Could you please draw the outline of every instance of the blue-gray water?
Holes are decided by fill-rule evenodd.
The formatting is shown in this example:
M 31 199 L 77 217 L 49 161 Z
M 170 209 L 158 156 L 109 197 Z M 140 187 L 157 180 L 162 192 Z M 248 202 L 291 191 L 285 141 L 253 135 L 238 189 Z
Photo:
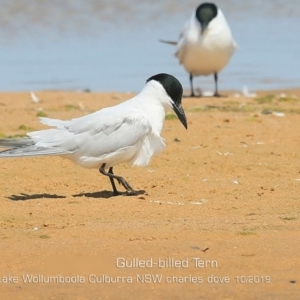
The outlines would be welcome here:
M 174 47 L 159 43 L 159 39 L 176 40 L 183 25 L 200 2 L 196 1 L 153 0 L 148 2 L 133 0 L 110 0 L 105 1 L 97 0 L 22 0 L 0 0 L 0 91 L 57 90 L 78 90 L 89 89 L 95 91 L 139 91 L 148 77 L 160 72 L 166 72 L 175 75 L 183 84 L 185 88 L 189 88 L 188 76 L 173 55 Z M 300 40 L 299 36 L 300 22 L 300 0 L 280 0 L 252 1 L 220 0 L 215 3 L 223 10 L 239 48 L 228 65 L 220 74 L 220 90 L 240 90 L 246 85 L 250 90 L 291 88 L 300 86 Z M 213 90 L 213 77 L 196 77 L 195 86 L 208 90 Z

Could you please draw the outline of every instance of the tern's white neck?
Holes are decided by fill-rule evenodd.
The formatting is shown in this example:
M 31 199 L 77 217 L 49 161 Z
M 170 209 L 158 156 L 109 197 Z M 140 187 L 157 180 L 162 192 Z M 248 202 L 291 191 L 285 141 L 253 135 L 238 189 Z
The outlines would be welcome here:
M 170 98 L 161 84 L 155 81 L 149 81 L 140 93 L 136 96 L 136 100 L 139 104 L 139 107 L 143 109 L 152 127 L 156 131 L 161 132 L 167 111 L 171 108 Z
M 151 105 L 161 105 L 164 109 L 166 114 L 170 108 L 172 108 L 169 95 L 166 92 L 162 85 L 156 81 L 151 81 L 146 84 L 146 85 L 141 92 L 140 95 L 143 95 L 143 99 Z

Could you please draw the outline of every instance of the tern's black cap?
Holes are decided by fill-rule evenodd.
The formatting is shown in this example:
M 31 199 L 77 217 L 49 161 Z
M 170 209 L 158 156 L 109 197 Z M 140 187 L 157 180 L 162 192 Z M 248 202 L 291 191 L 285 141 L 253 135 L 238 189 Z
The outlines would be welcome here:
M 148 82 L 152 80 L 155 80 L 161 83 L 162 87 L 163 86 L 167 93 L 174 102 L 176 104 L 181 104 L 181 101 L 183 93 L 183 89 L 181 84 L 178 79 L 171 75 L 164 73 L 160 73 L 149 78 L 147 81 Z
M 200 23 L 202 28 L 202 32 L 205 30 L 211 20 L 215 18 L 217 15 L 218 10 L 217 6 L 213 3 L 204 3 L 200 5 L 199 5 L 197 9 L 196 10 L 196 17 Z

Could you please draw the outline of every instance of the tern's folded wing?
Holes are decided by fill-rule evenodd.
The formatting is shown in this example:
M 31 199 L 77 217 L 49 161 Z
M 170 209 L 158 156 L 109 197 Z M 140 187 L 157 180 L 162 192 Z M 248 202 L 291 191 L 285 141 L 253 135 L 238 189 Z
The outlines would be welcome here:
M 105 122 L 96 122 L 89 130 L 76 132 L 74 130 L 74 138 L 77 145 L 78 152 L 82 153 L 82 155 L 93 157 L 99 157 L 105 155 L 110 155 L 117 152 L 123 151 L 127 148 L 136 146 L 137 144 L 142 143 L 145 138 L 151 131 L 151 126 L 145 117 L 140 114 L 132 114 L 131 116 L 111 118 L 106 118 Z M 75 129 L 70 126 L 69 130 Z

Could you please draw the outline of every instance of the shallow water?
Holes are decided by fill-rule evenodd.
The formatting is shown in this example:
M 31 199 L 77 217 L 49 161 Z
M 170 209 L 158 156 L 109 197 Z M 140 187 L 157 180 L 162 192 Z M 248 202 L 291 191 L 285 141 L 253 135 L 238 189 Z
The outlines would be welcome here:
M 183 84 L 185 88 L 189 88 L 188 76 L 173 55 L 174 50 L 172 46 L 159 43 L 159 39 L 176 40 L 183 25 L 199 2 L 191 1 L 174 1 L 168 0 L 143 3 L 134 0 L 128 1 L 71 0 L 67 1 L 12 0 L 8 1 L 0 0 L 0 91 L 43 90 L 80 90 L 89 89 L 95 91 L 139 91 L 148 77 L 160 72 L 167 72 L 176 76 Z M 300 87 L 299 57 L 300 41 L 298 30 L 300 26 L 300 6 L 298 0 L 251 1 L 251 4 L 236 0 L 221 0 L 216 2 L 225 14 L 239 48 L 228 65 L 220 74 L 220 90 L 240 90 L 246 85 L 250 90 Z M 196 78 L 195 85 L 207 90 L 213 90 L 213 76 Z

